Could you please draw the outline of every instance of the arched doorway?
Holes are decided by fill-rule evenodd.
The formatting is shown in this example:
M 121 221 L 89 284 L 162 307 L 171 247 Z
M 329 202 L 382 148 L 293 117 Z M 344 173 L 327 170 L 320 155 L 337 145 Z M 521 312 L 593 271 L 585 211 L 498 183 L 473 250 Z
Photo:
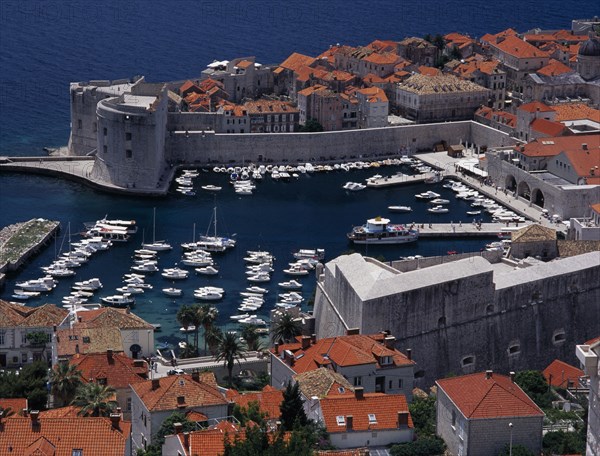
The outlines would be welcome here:
M 515 191 L 517 186 L 515 177 L 511 175 L 507 175 L 506 177 L 505 184 L 505 188 L 509 191 Z
M 520 196 L 528 200 L 532 199 L 531 198 L 531 190 L 527 182 L 523 181 L 519 183 L 518 188 L 518 196 Z
M 542 208 L 544 207 L 544 196 L 542 192 L 539 188 L 535 188 L 532 192 L 532 196 L 531 201 L 536 205 Z

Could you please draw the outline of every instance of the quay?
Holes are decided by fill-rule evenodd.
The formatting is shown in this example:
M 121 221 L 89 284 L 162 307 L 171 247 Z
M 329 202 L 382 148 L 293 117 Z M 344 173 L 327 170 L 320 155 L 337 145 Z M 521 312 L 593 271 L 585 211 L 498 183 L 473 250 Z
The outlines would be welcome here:
M 60 227 L 60 222 L 41 219 L 33 219 L 26 222 L 10 225 L 0 230 L 0 287 L 4 286 L 5 274 L 8 271 L 15 271 L 20 267 L 55 235 Z
M 449 223 L 417 224 L 420 238 L 424 238 L 435 237 L 439 238 L 448 237 L 493 237 L 504 231 L 513 231 L 530 225 L 526 223 L 516 224 L 511 222 L 509 228 L 506 223 L 481 223 L 479 226 L 471 221 L 461 222 Z
M 408 175 L 400 173 L 390 176 L 385 176 L 381 178 L 368 180 L 367 187 L 374 188 L 383 188 L 393 186 L 412 184 L 420 183 L 424 182 L 428 179 L 432 179 L 436 176 L 432 173 L 429 173 L 413 175 Z

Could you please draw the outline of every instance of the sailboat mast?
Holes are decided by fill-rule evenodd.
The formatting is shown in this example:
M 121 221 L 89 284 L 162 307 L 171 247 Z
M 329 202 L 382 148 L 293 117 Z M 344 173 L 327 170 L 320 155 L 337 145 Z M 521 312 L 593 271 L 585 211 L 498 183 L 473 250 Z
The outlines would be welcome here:
M 154 207 L 153 212 L 153 245 L 155 242 L 155 230 L 156 212 L 156 207 Z
M 217 215 L 216 211 L 217 209 L 215 205 L 214 210 L 214 236 L 216 239 L 217 235 Z

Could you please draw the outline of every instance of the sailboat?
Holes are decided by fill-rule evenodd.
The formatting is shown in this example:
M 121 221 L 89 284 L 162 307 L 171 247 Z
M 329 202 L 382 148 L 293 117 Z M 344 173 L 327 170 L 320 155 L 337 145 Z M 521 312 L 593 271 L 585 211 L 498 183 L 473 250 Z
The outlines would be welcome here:
M 217 236 L 217 220 L 216 205 L 213 209 L 213 214 L 209 223 L 206 235 L 199 237 L 198 241 L 182 245 L 185 249 L 202 250 L 209 252 L 223 252 L 226 250 L 235 246 L 236 242 L 235 240 L 230 238 Z M 211 226 L 215 228 L 212 237 L 209 233 Z
M 142 243 L 142 247 L 149 250 L 156 251 L 162 251 L 171 250 L 172 246 L 164 240 L 156 241 L 155 237 L 156 221 L 156 208 L 154 208 L 153 213 L 153 243 Z

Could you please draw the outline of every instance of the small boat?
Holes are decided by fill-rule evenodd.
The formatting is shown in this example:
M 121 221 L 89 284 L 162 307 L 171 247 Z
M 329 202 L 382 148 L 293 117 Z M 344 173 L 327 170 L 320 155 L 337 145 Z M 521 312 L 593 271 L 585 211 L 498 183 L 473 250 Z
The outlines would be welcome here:
M 179 348 L 184 349 L 187 347 L 187 343 L 184 341 L 180 341 L 178 344 Z
M 173 249 L 171 245 L 165 241 L 161 240 L 162 241 L 156 241 L 155 237 L 156 231 L 156 208 L 154 208 L 153 215 L 153 239 L 152 243 L 143 243 L 141 248 L 154 251 L 165 251 Z
M 158 271 L 158 268 L 155 263 L 151 262 L 147 262 L 145 263 L 133 266 L 132 267 L 131 269 L 138 272 L 151 273 Z
M 25 301 L 31 298 L 32 296 L 23 293 L 16 290 L 15 291 L 11 296 L 12 299 L 20 300 Z
M 245 289 L 249 292 L 253 293 L 264 294 L 268 293 L 268 291 L 267 289 L 256 286 L 251 286 L 253 287 L 248 287 Z
M 353 228 L 352 232 L 347 234 L 349 240 L 356 244 L 399 244 L 417 241 L 419 236 L 418 230 L 407 228 L 403 225 L 395 224 L 391 224 L 389 219 L 380 217 L 376 217 L 372 219 L 368 219 L 366 224 Z
M 440 205 L 438 205 L 431 208 L 427 209 L 428 212 L 438 214 L 445 213 L 449 212 L 449 209 L 444 207 Z
M 473 216 L 475 215 L 479 215 L 481 214 L 481 210 L 477 210 L 479 211 L 467 211 L 466 214 L 469 215 Z
M 295 280 L 291 280 L 289 281 L 281 282 L 278 284 L 281 288 L 293 290 L 294 289 L 298 289 L 302 288 L 302 284 L 299 282 Z
M 449 204 L 450 202 L 449 200 L 440 198 L 436 198 L 428 202 L 431 204 L 440 205 L 442 205 Z
M 259 293 L 254 293 L 246 291 L 242 291 L 244 292 L 240 292 L 240 296 L 249 298 L 253 298 L 257 299 L 264 300 L 263 295 Z
M 297 276 L 304 276 L 309 274 L 309 271 L 298 265 L 294 265 L 287 269 L 284 269 L 283 272 L 288 275 Z
M 73 270 L 65 268 L 43 268 L 46 273 L 52 277 L 61 278 L 74 276 L 76 274 Z
M 412 210 L 413 209 L 409 206 L 388 206 L 388 210 L 392 212 L 411 212 Z
M 216 291 L 206 290 L 199 292 L 198 291 L 194 292 L 194 297 L 197 299 L 207 301 L 214 301 L 219 300 L 223 298 L 223 294 Z
M 177 297 L 182 295 L 183 291 L 180 289 L 172 287 L 168 288 L 166 288 L 162 289 L 163 293 L 168 296 L 170 296 Z
M 259 274 L 252 275 L 247 278 L 248 281 L 258 283 L 267 282 L 271 280 L 270 274 L 266 273 L 257 273 Z
M 16 284 L 17 287 L 25 291 L 30 291 L 49 292 L 55 287 L 57 282 L 50 276 L 45 276 L 45 277 L 37 279 L 30 280 Z
M 205 267 L 195 268 L 195 271 L 200 274 L 207 275 L 214 275 L 218 274 L 219 270 L 214 267 L 210 265 Z
M 306 259 L 323 260 L 325 257 L 325 249 L 300 249 L 299 251 L 293 254 L 294 258 L 299 259 Z
M 126 293 L 121 295 L 114 295 L 102 298 L 101 297 L 101 301 L 112 306 L 117 307 L 124 307 L 131 306 L 135 304 L 135 300 L 130 294 Z
M 255 316 L 251 316 L 237 320 L 240 324 L 246 324 L 264 326 L 267 324 L 265 320 L 258 318 L 254 315 Z
M 121 287 L 117 288 L 116 291 L 123 294 L 127 293 L 132 294 L 140 294 L 144 293 L 144 289 L 136 286 L 132 284 L 128 284 L 128 285 Z
M 418 194 L 417 194 L 414 196 L 418 199 L 433 199 L 441 197 L 439 196 L 441 195 L 432 191 L 428 191 Z
M 251 316 L 247 313 L 245 313 L 243 314 L 233 315 L 229 318 L 233 320 L 238 320 L 250 317 Z
M 186 327 L 180 327 L 180 331 L 183 333 L 188 333 L 193 332 L 197 329 L 196 328 L 194 325 L 190 325 Z
M 189 271 L 185 270 L 176 267 L 174 268 L 170 268 L 164 269 L 162 273 L 161 274 L 162 277 L 172 280 L 180 280 L 187 279 L 189 275 Z
M 203 190 L 212 191 L 219 191 L 223 188 L 222 187 L 213 185 L 206 185 L 201 187 Z

